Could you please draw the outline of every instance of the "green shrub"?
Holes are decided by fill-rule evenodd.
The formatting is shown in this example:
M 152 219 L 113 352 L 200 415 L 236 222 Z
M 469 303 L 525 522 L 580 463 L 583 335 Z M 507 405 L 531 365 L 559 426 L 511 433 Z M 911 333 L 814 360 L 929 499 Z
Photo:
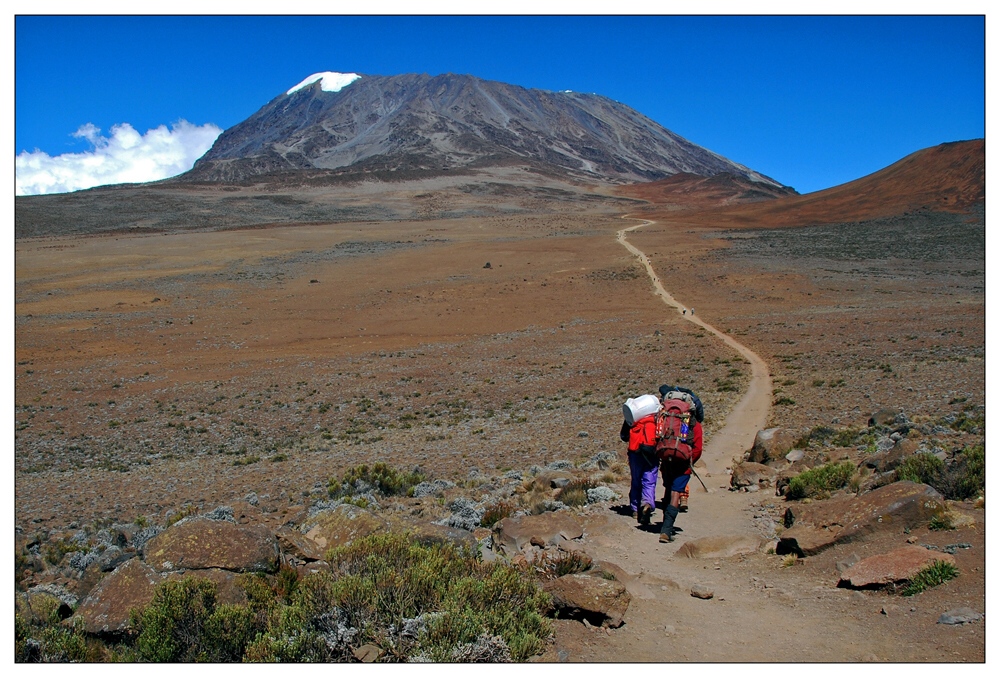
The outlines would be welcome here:
M 385 496 L 409 495 L 414 486 L 425 480 L 425 476 L 417 471 L 408 473 L 395 470 L 383 462 L 377 462 L 370 467 L 364 464 L 348 469 L 340 479 L 331 479 L 328 486 L 329 493 L 332 498 L 336 498 L 353 494 L 371 489 Z
M 835 433 L 832 437 L 830 442 L 833 446 L 840 447 L 851 447 L 856 444 L 861 433 L 858 429 L 852 428 L 848 428 Z
M 908 457 L 901 462 L 897 468 L 897 479 L 904 480 L 935 486 L 937 485 L 945 466 L 944 462 L 932 454 L 925 452 L 919 452 Z
M 515 661 L 521 661 L 541 650 L 543 641 L 550 635 L 549 625 L 541 613 L 548 605 L 548 597 L 528 575 L 506 564 L 481 562 L 475 553 L 449 544 L 420 545 L 404 535 L 389 533 L 359 539 L 326 555 L 331 565 L 331 577 L 318 593 L 335 601 L 351 625 L 362 630 L 353 643 L 373 642 L 398 657 L 418 654 L 436 661 L 447 661 L 459 645 L 472 642 L 483 633 L 499 636 L 505 641 Z M 414 618 L 428 613 L 440 613 L 430 620 L 425 631 L 408 646 L 385 631 L 404 618 Z
M 944 561 L 936 561 L 919 571 L 901 591 L 902 596 L 911 596 L 930 588 L 941 584 L 958 576 L 960 570 L 954 565 Z
M 89 644 L 80 624 L 68 629 L 60 625 L 61 618 L 55 612 L 58 602 L 49 613 L 36 614 L 35 621 L 15 612 L 15 637 L 14 658 L 15 662 L 37 662 L 58 663 L 95 661 L 99 659 L 99 653 L 95 645 Z
M 951 516 L 947 513 L 941 513 L 933 516 L 930 520 L 928 526 L 930 530 L 937 531 L 953 530 L 956 529 Z
M 961 451 L 946 470 L 936 487 L 947 499 L 964 500 L 976 497 L 984 491 L 986 478 L 985 471 L 985 445 L 978 445 Z
M 976 497 L 985 489 L 985 449 L 982 444 L 962 450 L 949 465 L 929 453 L 917 453 L 904 460 L 897 469 L 897 477 L 901 480 L 909 480 L 930 485 L 943 494 L 947 499 L 964 500 Z
M 823 465 L 806 471 L 791 478 L 786 493 L 786 499 L 799 499 L 807 497 L 822 497 L 833 491 L 847 486 L 856 470 L 854 464 L 848 461 Z

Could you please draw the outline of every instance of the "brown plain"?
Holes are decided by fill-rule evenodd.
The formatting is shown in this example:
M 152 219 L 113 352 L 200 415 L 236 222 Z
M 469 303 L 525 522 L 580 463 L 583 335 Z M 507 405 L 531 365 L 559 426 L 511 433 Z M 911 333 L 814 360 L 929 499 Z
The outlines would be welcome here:
M 817 425 L 862 427 L 879 407 L 900 407 L 914 420 L 934 418 L 952 403 L 985 404 L 985 262 L 916 261 L 828 266 L 814 258 L 739 250 L 742 232 L 879 219 L 923 211 L 960 213 L 981 198 L 983 143 L 967 142 L 917 153 L 880 174 L 816 194 L 742 205 L 654 184 L 616 189 L 619 195 L 646 201 L 625 217 L 609 189 L 587 189 L 609 200 L 549 206 L 548 212 L 362 223 L 308 224 L 244 230 L 32 239 L 15 243 L 15 523 L 27 530 L 65 530 L 71 522 L 161 520 L 186 506 L 205 511 L 256 494 L 277 523 L 324 495 L 327 480 L 356 464 L 381 460 L 458 482 L 475 468 L 486 475 L 619 450 L 620 402 L 669 382 L 692 386 L 706 403 L 706 439 L 721 428 L 751 378 L 740 355 L 656 300 L 645 274 L 614 236 L 640 218 L 656 222 L 628 235 L 679 302 L 762 357 L 770 369 L 775 395 L 793 402 L 771 407 L 767 423 L 805 431 Z M 838 550 L 783 569 L 761 554 L 716 563 L 676 558 L 618 514 L 591 516 L 592 552 L 646 578 L 649 597 L 635 598 L 624 628 L 609 634 L 558 621 L 556 641 L 543 660 L 598 661 L 984 661 L 984 626 L 946 627 L 933 623 L 946 606 L 985 601 L 984 532 L 973 530 L 973 549 L 959 553 L 960 579 L 923 595 L 905 615 L 882 614 L 878 603 L 827 591 Z M 768 499 L 723 491 L 725 458 L 705 474 L 712 494 L 692 492 L 691 511 L 678 521 L 693 538 L 724 522 L 729 533 L 750 532 L 750 515 Z M 665 596 L 670 584 L 702 579 L 717 586 L 713 601 Z M 440 211 L 481 206 L 485 198 L 444 191 Z M 896 544 L 856 545 L 861 557 Z M 921 539 L 944 541 L 955 536 L 924 532 Z

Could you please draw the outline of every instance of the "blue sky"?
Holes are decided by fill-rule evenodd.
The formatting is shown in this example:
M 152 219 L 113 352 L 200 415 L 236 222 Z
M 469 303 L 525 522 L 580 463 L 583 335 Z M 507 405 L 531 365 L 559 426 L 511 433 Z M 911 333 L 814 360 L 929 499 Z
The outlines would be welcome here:
M 313 72 L 336 71 L 375 75 L 463 73 L 533 88 L 595 92 L 622 102 L 695 143 L 806 193 L 843 183 L 878 170 L 916 150 L 945 142 L 985 136 L 985 19 L 981 16 L 624 16 L 608 17 L 326 16 L 272 17 L 198 16 L 20 16 L 15 18 L 15 153 L 55 163 L 57 157 L 76 153 L 77 166 L 97 151 L 125 165 L 141 162 L 146 152 L 164 164 L 192 162 L 191 153 L 214 134 L 241 121 Z

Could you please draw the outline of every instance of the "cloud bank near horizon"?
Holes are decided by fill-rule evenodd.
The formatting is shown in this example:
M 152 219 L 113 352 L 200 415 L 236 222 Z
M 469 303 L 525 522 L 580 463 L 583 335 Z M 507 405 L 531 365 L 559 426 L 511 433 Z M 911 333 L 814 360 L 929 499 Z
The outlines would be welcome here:
M 213 124 L 195 125 L 183 119 L 169 127 L 161 125 L 141 135 L 127 122 L 112 126 L 109 136 L 103 136 L 100 129 L 90 123 L 81 126 L 72 136 L 88 140 L 94 148 L 90 151 L 52 156 L 38 149 L 33 152 L 23 151 L 15 158 L 15 191 L 18 196 L 69 192 L 109 184 L 148 182 L 174 176 L 190 169 L 196 160 L 210 148 L 223 129 Z

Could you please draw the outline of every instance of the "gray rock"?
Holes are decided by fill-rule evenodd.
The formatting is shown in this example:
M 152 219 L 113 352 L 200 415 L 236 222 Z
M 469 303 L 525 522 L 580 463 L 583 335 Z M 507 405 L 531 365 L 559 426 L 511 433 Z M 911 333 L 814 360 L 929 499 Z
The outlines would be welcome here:
M 622 582 L 580 574 L 569 574 L 542 584 L 543 588 L 552 596 L 553 605 L 561 617 L 581 620 L 590 624 L 614 628 L 620 627 L 631 600 L 631 596 Z
M 696 584 L 691 587 L 690 594 L 693 597 L 704 599 L 710 599 L 714 597 L 714 590 L 706 585 L 700 584 Z
M 562 470 L 574 468 L 574 464 L 570 461 L 566 460 L 558 460 L 552 462 L 545 467 L 546 470 Z
M 571 479 L 566 477 L 557 477 L 551 479 L 550 483 L 552 488 L 556 489 L 560 489 L 566 487 L 571 481 Z
M 805 453 L 803 450 L 797 449 L 791 449 L 785 456 L 785 458 L 788 462 L 793 463 L 800 460 L 804 457 Z
M 950 610 L 941 614 L 937 622 L 938 624 L 955 625 L 975 622 L 982 619 L 983 615 L 968 607 L 962 607 Z
M 789 452 L 794 444 L 795 436 L 790 430 L 779 427 L 775 427 L 758 431 L 747 460 L 756 463 L 765 463 L 779 459 Z
M 837 573 L 842 574 L 849 568 L 861 560 L 857 553 L 853 553 L 842 560 L 837 561 L 836 565 Z

